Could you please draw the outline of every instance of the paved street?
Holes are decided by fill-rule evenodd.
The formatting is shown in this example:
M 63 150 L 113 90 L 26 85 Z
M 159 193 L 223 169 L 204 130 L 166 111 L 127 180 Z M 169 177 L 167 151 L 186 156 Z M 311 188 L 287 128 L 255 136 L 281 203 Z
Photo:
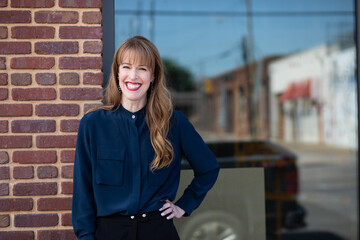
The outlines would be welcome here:
M 299 232 L 310 232 L 319 231 L 334 234 L 347 240 L 357 240 L 357 192 L 356 194 L 357 178 L 356 172 L 357 166 L 357 160 L 356 151 L 347 150 L 321 146 L 301 145 L 283 143 L 279 143 L 281 144 L 294 152 L 298 157 L 298 164 L 300 187 L 299 201 L 306 209 L 308 213 L 306 219 L 308 226 Z M 305 238 L 310 240 L 313 238 Z

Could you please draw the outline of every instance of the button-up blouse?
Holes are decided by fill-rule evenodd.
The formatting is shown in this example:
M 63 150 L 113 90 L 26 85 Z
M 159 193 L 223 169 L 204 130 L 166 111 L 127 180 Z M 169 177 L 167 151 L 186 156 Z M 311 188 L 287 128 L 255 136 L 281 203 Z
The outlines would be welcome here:
M 122 105 L 119 109 L 111 111 L 100 109 L 85 115 L 80 122 L 77 141 L 74 167 L 72 221 L 75 233 L 79 239 L 94 239 L 96 217 L 111 215 L 117 213 L 125 215 L 133 215 L 139 213 L 145 213 L 157 210 L 162 207 L 166 199 L 173 201 L 176 195 L 180 179 L 181 161 L 183 156 L 187 159 L 194 172 L 194 179 L 175 204 L 184 210 L 186 215 L 190 215 L 192 211 L 198 207 L 209 190 L 215 183 L 219 170 L 219 166 L 213 154 L 191 124 L 181 112 L 175 110 L 172 115 L 168 137 L 172 144 L 174 151 L 174 158 L 169 167 L 151 171 L 150 164 L 154 158 L 154 151 L 150 141 L 150 133 L 146 121 L 145 108 L 134 113 L 127 111 Z

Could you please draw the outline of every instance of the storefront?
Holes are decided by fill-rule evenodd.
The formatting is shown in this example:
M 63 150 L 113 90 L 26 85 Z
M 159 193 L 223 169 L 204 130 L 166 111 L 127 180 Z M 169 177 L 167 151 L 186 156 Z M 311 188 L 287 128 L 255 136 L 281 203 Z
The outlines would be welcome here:
M 340 239 L 353 240 L 358 239 L 359 218 L 358 199 L 359 187 L 358 168 L 358 114 L 359 108 L 357 80 L 360 76 L 357 71 L 359 51 L 359 33 L 355 31 L 359 25 L 359 8 L 353 0 L 339 1 L 253 1 L 187 1 L 138 0 L 134 1 L 103 1 L 103 71 L 106 84 L 114 51 L 125 39 L 135 35 L 142 35 L 152 40 L 158 48 L 167 68 L 177 69 L 167 72 L 167 80 L 173 94 L 175 107 L 183 111 L 218 158 L 222 171 L 219 181 L 202 206 L 189 217 L 176 222 L 182 239 L 309 239 Z M 182 188 L 186 183 L 189 174 L 185 161 Z

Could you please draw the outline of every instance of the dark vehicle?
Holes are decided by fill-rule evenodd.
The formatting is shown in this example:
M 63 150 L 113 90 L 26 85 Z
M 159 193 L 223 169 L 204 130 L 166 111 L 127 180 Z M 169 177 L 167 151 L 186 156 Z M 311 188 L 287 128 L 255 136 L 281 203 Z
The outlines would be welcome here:
M 262 191 L 265 187 L 265 197 L 266 239 L 281 239 L 281 229 L 294 229 L 304 227 L 305 209 L 297 202 L 298 186 L 298 175 L 295 155 L 286 149 L 277 144 L 267 141 L 239 141 L 237 142 L 213 142 L 207 143 L 209 147 L 218 159 L 219 164 L 222 169 L 235 169 L 257 168 L 263 175 L 264 183 L 261 183 Z M 189 221 L 184 220 L 180 221 L 177 225 L 181 239 L 188 240 L 213 239 L 232 240 L 252 239 L 252 232 L 256 232 L 256 227 L 260 225 L 258 220 L 253 220 L 252 212 L 254 208 L 252 205 L 253 200 L 248 198 L 245 194 L 241 195 L 241 189 L 237 189 L 239 183 L 231 181 L 231 177 L 226 186 L 222 186 L 220 196 L 215 196 L 211 191 L 205 200 L 203 206 L 193 213 Z M 187 183 L 183 183 L 192 177 L 190 173 L 182 174 L 182 184 L 179 188 L 185 188 Z M 182 167 L 185 170 L 190 168 L 186 160 L 184 160 Z M 236 198 L 233 192 L 240 192 L 240 196 Z M 224 207 L 220 210 L 220 205 L 228 205 Z M 233 174 L 229 170 L 226 174 Z

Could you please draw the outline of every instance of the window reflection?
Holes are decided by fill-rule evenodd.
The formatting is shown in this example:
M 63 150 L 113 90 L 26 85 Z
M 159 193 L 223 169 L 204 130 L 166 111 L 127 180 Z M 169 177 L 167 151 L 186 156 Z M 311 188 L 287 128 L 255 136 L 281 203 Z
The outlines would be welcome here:
M 176 108 L 184 112 L 213 150 L 223 168 L 237 168 L 260 167 L 264 169 L 266 228 L 266 239 L 357 239 L 356 178 L 358 136 L 355 68 L 354 19 L 354 2 L 350 0 L 338 1 L 334 0 L 300 1 L 233 0 L 215 1 L 198 0 L 170 1 L 165 0 L 131 1 L 120 0 L 115 2 L 115 42 L 116 47 L 128 37 L 139 34 L 150 38 L 160 50 L 167 70 L 167 78 L 172 91 Z M 230 239 L 242 239 L 240 235 Z

